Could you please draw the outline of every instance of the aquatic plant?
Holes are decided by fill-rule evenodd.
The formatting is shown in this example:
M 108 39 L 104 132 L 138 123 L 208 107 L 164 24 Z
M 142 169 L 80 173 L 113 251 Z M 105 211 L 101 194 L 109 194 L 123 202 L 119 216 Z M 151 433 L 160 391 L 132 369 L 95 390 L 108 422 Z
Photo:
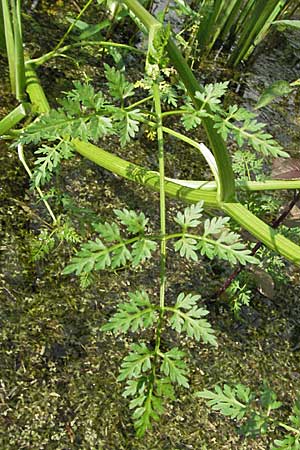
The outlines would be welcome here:
M 279 428 L 285 431 L 282 439 L 275 439 L 271 445 L 270 450 L 282 449 L 287 450 L 298 450 L 300 447 L 300 399 L 296 400 L 289 417 L 289 423 L 284 422 L 282 419 L 279 420 L 273 415 L 274 411 L 285 405 L 282 402 L 277 400 L 277 394 L 265 384 L 258 396 L 246 386 L 242 384 L 238 384 L 232 387 L 226 384 L 223 387 L 215 386 L 214 391 L 204 390 L 195 394 L 196 397 L 205 399 L 208 406 L 214 411 L 218 411 L 225 416 L 235 420 L 240 424 L 239 433 L 245 436 L 257 436 L 261 434 L 266 434 Z
M 210 259 L 218 257 L 232 263 L 253 264 L 258 262 L 240 240 L 239 236 L 228 227 L 229 218 L 222 215 L 203 220 L 204 208 L 212 206 L 227 214 L 269 247 L 296 264 L 300 263 L 300 247 L 264 223 L 236 199 L 236 191 L 295 189 L 300 187 L 299 180 L 236 181 L 226 141 L 230 135 L 241 148 L 246 143 L 264 155 L 287 156 L 281 147 L 257 120 L 255 113 L 233 105 L 226 109 L 221 105 L 228 86 L 225 82 L 200 86 L 174 42 L 170 28 L 162 25 L 135 0 L 123 1 L 132 14 L 149 32 L 143 84 L 149 88 L 149 95 L 142 99 L 135 99 L 135 85 L 127 80 L 123 71 L 104 64 L 104 73 L 107 81 L 106 92 L 96 91 L 91 84 L 75 82 L 73 89 L 60 99 L 58 108 L 51 109 L 34 70 L 49 58 L 57 56 L 72 46 L 61 47 L 82 14 L 82 10 L 53 51 L 34 60 L 26 59 L 24 64 L 15 65 L 12 54 L 19 54 L 22 37 L 20 26 L 20 11 L 2 0 L 3 16 L 7 31 L 6 39 L 11 71 L 12 90 L 19 99 L 25 98 L 25 85 L 30 102 L 22 103 L 8 116 L 0 122 L 1 134 L 13 139 L 23 164 L 52 217 L 55 232 L 42 235 L 44 245 L 34 254 L 44 253 L 52 249 L 56 238 L 76 243 L 80 239 L 73 230 L 58 223 L 41 189 L 64 160 L 72 157 L 75 151 L 116 174 L 157 190 L 160 196 L 160 230 L 154 233 L 147 228 L 150 221 L 143 213 L 126 209 L 114 211 L 117 219 L 111 222 L 95 222 L 93 226 L 98 237 L 83 244 L 64 271 L 65 276 L 72 273 L 80 274 L 82 286 L 88 286 L 93 270 L 115 269 L 128 264 L 136 267 L 148 261 L 159 248 L 160 274 L 158 286 L 159 304 L 144 289 L 129 294 L 129 301 L 119 304 L 116 312 L 103 327 L 104 331 L 118 333 L 142 331 L 147 337 L 132 345 L 129 353 L 122 362 L 118 381 L 127 381 L 124 397 L 133 397 L 129 402 L 138 435 L 142 435 L 163 412 L 163 400 L 174 397 L 173 383 L 188 388 L 187 367 L 184 352 L 176 346 L 163 349 L 161 337 L 167 328 L 204 343 L 216 345 L 216 338 L 210 324 L 205 318 L 209 311 L 199 302 L 200 294 L 181 292 L 167 302 L 167 274 L 168 242 L 174 240 L 174 251 L 189 260 L 197 261 L 202 255 Z M 175 180 L 165 177 L 165 160 L 164 137 L 166 133 L 194 147 L 201 153 L 211 170 L 214 181 Z M 158 171 L 151 171 L 126 161 L 88 142 L 103 143 L 111 135 L 117 136 L 121 148 L 137 136 L 141 124 L 146 124 L 157 138 L 158 158 Z M 207 133 L 210 147 L 163 125 L 164 118 L 171 115 L 181 117 L 183 126 L 188 131 L 202 125 Z M 173 218 L 179 229 L 167 233 L 165 195 L 169 195 L 193 203 Z M 178 109 L 170 110 L 170 104 L 177 108 L 176 90 L 164 90 L 166 74 L 170 73 L 170 63 L 174 66 L 185 88 L 179 87 L 184 100 Z M 35 170 L 31 172 L 25 159 L 23 148 L 29 144 L 40 145 L 36 153 Z M 38 116 L 22 129 L 12 130 L 27 115 L 29 109 Z M 122 48 L 120 43 L 97 41 L 97 45 Z M 19 26 L 11 33 L 12 16 L 18 19 Z M 152 346 L 148 338 L 149 328 L 154 336 Z M 163 110 L 164 101 L 168 106 L 168 111 Z
M 186 1 L 177 0 L 175 3 L 175 10 L 186 19 L 183 29 L 179 33 L 180 42 L 186 47 L 187 54 L 191 56 L 191 43 L 194 49 L 193 54 L 198 50 L 203 58 L 207 57 L 213 48 L 226 50 L 229 54 L 228 64 L 235 66 L 249 57 L 257 45 L 259 44 L 269 31 L 274 20 L 280 16 L 289 17 L 300 6 L 292 0 L 270 0 L 266 1 L 254 0 L 249 1 L 241 0 L 204 0 L 200 2 L 192 2 L 190 6 Z M 186 43 L 182 36 L 186 31 L 189 37 Z M 278 24 L 286 24 L 290 20 L 278 20 Z

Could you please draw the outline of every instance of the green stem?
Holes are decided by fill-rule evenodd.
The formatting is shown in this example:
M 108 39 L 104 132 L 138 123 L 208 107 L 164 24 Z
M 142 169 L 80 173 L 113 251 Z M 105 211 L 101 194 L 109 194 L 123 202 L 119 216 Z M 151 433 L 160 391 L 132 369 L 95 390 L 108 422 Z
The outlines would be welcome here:
M 13 22 L 14 43 L 15 73 L 16 90 L 15 94 L 17 99 L 21 101 L 24 100 L 25 94 L 25 68 L 24 57 L 23 44 L 21 24 L 21 20 L 20 13 L 21 15 L 20 6 L 20 0 L 11 0 L 11 7 Z
M 145 168 L 122 159 L 90 143 L 83 142 L 78 139 L 73 139 L 72 142 L 77 152 L 107 170 L 118 175 L 135 182 L 146 186 L 154 190 L 159 191 L 160 180 L 157 172 L 148 170 Z M 207 206 L 217 206 L 216 192 L 190 188 L 166 179 L 165 182 L 165 191 L 169 196 L 184 200 L 191 203 L 196 203 L 203 199 Z
M 16 94 L 16 74 L 15 51 L 15 39 L 13 31 L 13 23 L 8 0 L 2 0 L 2 8 L 4 27 L 4 31 L 6 44 L 6 48 L 8 60 L 9 68 L 10 81 L 12 93 Z
M 30 179 L 34 176 L 33 175 L 25 159 L 23 148 L 23 147 L 20 143 L 18 146 L 18 154 L 19 158 L 25 169 Z M 57 220 L 49 204 L 45 198 L 43 193 L 39 187 L 35 187 L 39 195 L 50 215 L 52 219 L 54 226 L 57 222 Z
M 25 71 L 26 79 L 26 91 L 28 94 L 31 102 L 33 106 L 34 111 L 41 114 L 46 113 L 50 111 L 50 106 L 46 97 L 43 89 L 36 74 L 34 66 L 27 64 L 26 67 L 26 73 Z
M 74 21 L 69 27 L 66 32 L 53 50 L 54 54 L 59 49 L 66 39 L 75 26 L 77 22 L 84 13 L 86 10 L 94 0 L 88 0 L 87 2 Z
M 106 41 L 81 41 L 76 43 L 67 45 L 57 50 L 53 50 L 37 58 L 31 59 L 26 61 L 26 64 L 34 64 L 38 66 L 43 64 L 52 58 L 62 56 L 65 52 L 74 48 L 89 46 L 112 47 L 114 47 L 122 49 L 129 50 L 136 53 L 143 54 L 145 52 L 129 45 L 118 43 Z
M 215 158 L 213 154 L 203 143 L 199 143 L 196 141 L 174 130 L 167 127 L 162 126 L 162 131 L 171 135 L 182 141 L 187 143 L 198 150 L 202 155 L 206 161 L 210 168 L 216 181 L 216 190 L 219 183 L 219 174 L 217 164 Z M 138 121 L 146 124 L 152 127 L 156 125 L 153 121 L 143 118 L 139 115 L 132 115 Z M 163 113 L 162 116 L 163 118 Z
M 149 96 L 144 98 L 132 104 L 125 108 L 126 111 L 130 111 L 130 110 L 135 108 L 140 105 L 148 101 L 153 99 L 153 95 L 151 95 Z
M 239 203 L 222 203 L 221 207 L 224 211 L 245 229 L 271 249 L 274 250 L 295 264 L 300 266 L 300 247 L 280 234 L 277 230 L 273 229 L 249 211 L 246 207 Z
M 234 201 L 235 195 L 235 187 L 232 167 L 228 150 L 223 140 L 214 128 L 214 121 L 209 118 L 204 118 L 203 123 L 217 164 L 219 175 L 219 181 L 217 196 L 219 201 Z M 202 106 L 200 101 L 195 98 L 195 91 L 203 91 L 202 87 L 198 82 L 193 73 L 172 39 L 170 38 L 166 47 L 172 63 L 177 71 L 179 75 L 197 108 Z M 146 27 L 149 33 L 156 27 L 161 24 L 147 12 L 137 0 L 123 0 L 122 3 L 126 4 L 129 9 L 135 14 Z
M 159 158 L 159 181 L 160 203 L 160 232 L 162 237 L 160 247 L 160 310 L 158 323 L 156 332 L 155 353 L 157 356 L 160 349 L 161 334 L 163 325 L 164 315 L 165 294 L 166 282 L 166 218 L 165 185 L 164 162 L 164 149 L 162 123 L 161 108 L 159 86 L 157 82 L 153 82 L 153 94 L 157 124 L 158 160 Z
M 285 424 L 286 423 L 280 422 L 279 421 L 278 425 L 286 430 L 295 434 L 298 435 L 300 434 L 300 430 Z
M 31 110 L 31 106 L 30 103 L 25 103 L 25 102 L 19 105 L 18 105 L 18 106 L 3 118 L 0 122 L 0 136 L 3 136 L 5 134 L 17 124 L 24 118 L 28 115 Z

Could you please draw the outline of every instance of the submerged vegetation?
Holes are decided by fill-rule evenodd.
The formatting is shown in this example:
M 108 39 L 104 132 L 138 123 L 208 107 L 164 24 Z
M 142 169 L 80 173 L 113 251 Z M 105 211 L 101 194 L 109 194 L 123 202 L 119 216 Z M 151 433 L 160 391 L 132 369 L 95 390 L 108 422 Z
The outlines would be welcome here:
M 21 163 L 29 180 L 30 191 L 6 186 L 3 195 L 6 226 L 18 228 L 12 243 L 10 231 L 3 234 L 5 254 L 9 255 L 0 288 L 4 299 L 1 310 L 4 369 L 1 384 L 3 418 L 0 438 L 3 448 L 169 449 L 178 448 L 262 448 L 296 450 L 299 446 L 299 401 L 297 397 L 298 355 L 291 352 L 284 329 L 290 309 L 277 303 L 274 284 L 280 294 L 298 278 L 293 268 L 300 265 L 299 229 L 282 225 L 299 200 L 300 165 L 270 133 L 270 125 L 260 122 L 259 109 L 296 90 L 300 80 L 278 80 L 266 89 L 252 110 L 233 100 L 230 79 L 201 84 L 190 70 L 222 46 L 232 66 L 246 60 L 276 20 L 288 27 L 298 3 L 293 1 L 233 1 L 171 2 L 153 16 L 151 2 L 90 0 L 78 6 L 77 16 L 68 16 L 69 26 L 49 52 L 35 56 L 22 21 L 35 24 L 33 13 L 38 4 L 27 5 L 28 16 L 22 13 L 20 0 L 1 0 L 0 45 L 7 59 L 11 92 L 18 103 L 0 122 L 0 134 L 8 145 L 4 162 L 9 180 L 13 180 Z M 77 74 L 68 78 L 55 98 L 42 88 L 43 71 L 62 56 L 71 59 L 61 65 L 75 64 Z M 209 400 L 208 404 L 230 418 L 244 421 L 241 434 L 251 441 L 235 438 L 233 423 L 226 433 L 214 436 L 221 417 L 212 416 L 201 397 Z M 292 420 L 272 416 L 286 399 L 279 403 L 273 389 L 283 394 L 286 389 L 294 405 Z M 272 390 L 265 384 L 260 398 L 261 410 L 253 408 L 255 396 L 250 390 L 271 377 Z M 292 190 L 294 195 L 279 213 L 280 193 Z M 262 304 L 250 294 L 255 287 L 269 301 Z M 95 57 L 97 65 L 93 75 L 86 69 Z M 176 34 L 167 22 L 176 13 Z M 188 432 L 182 429 L 181 420 L 189 421 Z M 260 441 L 250 439 L 263 433 Z

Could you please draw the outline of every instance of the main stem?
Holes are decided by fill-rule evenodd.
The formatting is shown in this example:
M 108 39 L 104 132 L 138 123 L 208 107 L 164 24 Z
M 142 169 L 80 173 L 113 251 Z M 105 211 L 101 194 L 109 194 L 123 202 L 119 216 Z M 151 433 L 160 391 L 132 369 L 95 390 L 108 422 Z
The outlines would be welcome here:
M 155 357 L 157 357 L 160 347 L 161 335 L 163 322 L 165 298 L 166 276 L 166 220 L 165 213 L 166 209 L 165 200 L 165 190 L 164 159 L 164 151 L 163 136 L 162 123 L 161 108 L 159 88 L 157 81 L 153 82 L 153 93 L 155 110 L 157 121 L 157 135 L 158 149 L 160 185 L 159 183 L 160 191 L 160 231 L 161 235 L 160 254 L 160 309 L 158 325 L 156 333 L 155 352 Z

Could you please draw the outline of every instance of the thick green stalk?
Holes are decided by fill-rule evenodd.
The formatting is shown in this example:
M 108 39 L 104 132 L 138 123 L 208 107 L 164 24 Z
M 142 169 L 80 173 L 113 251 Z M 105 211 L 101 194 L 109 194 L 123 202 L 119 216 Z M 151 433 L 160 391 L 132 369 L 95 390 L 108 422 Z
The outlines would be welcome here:
M 222 9 L 223 4 L 223 0 L 216 0 L 207 6 L 207 2 L 205 2 L 200 11 L 203 15 L 198 31 L 197 35 L 197 39 L 199 47 L 204 50 L 208 45 L 212 41 L 215 29 L 216 24 Z
M 283 236 L 276 230 L 275 230 L 266 224 L 249 211 L 246 207 L 239 203 L 225 203 L 220 207 L 240 225 L 268 247 L 285 257 L 290 261 L 297 265 L 300 265 L 300 247 Z
M 251 14 L 254 7 L 257 2 L 257 0 L 246 0 L 248 1 L 243 0 L 244 4 L 241 12 L 234 26 L 234 32 L 233 30 L 234 38 L 236 38 L 241 33 L 244 26 L 244 22 L 245 18 L 247 18 L 251 17 Z
M 159 174 L 156 172 L 147 170 L 146 168 L 142 167 L 124 160 L 92 144 L 80 141 L 79 139 L 74 139 L 72 142 L 77 152 L 83 156 L 94 162 L 98 165 L 109 171 L 125 178 L 143 185 L 154 190 L 159 191 L 160 181 Z M 205 202 L 207 206 L 217 206 L 216 192 L 207 191 L 198 189 L 193 189 L 176 183 L 172 181 L 166 180 L 165 183 L 165 192 L 170 196 L 178 199 L 185 200 L 191 203 L 196 203 L 201 200 Z
M 21 23 L 21 19 L 20 15 L 21 13 L 20 4 L 20 0 L 11 0 L 11 7 L 13 22 L 14 44 L 14 52 L 15 62 L 14 60 L 15 68 L 15 84 L 16 82 L 15 90 L 16 98 L 21 101 L 24 100 L 25 94 L 25 70 L 24 55 L 22 34 Z
M 242 4 L 244 0 L 236 0 L 234 6 L 231 11 L 221 31 L 220 36 L 221 41 L 224 42 L 228 34 L 229 34 L 230 38 L 232 37 L 233 33 L 233 29 L 236 28 L 236 24 L 237 24 L 240 13 L 240 11 Z
M 235 189 L 234 178 L 229 153 L 223 140 L 214 128 L 214 122 L 208 118 L 204 118 L 203 122 L 210 144 L 212 150 L 217 164 L 219 176 L 218 197 L 218 201 L 234 201 L 235 195 Z M 202 91 L 203 89 L 196 79 L 186 61 L 171 38 L 166 47 L 170 58 L 180 77 L 187 89 L 196 106 L 200 108 L 201 104 L 194 96 L 196 91 Z M 136 14 L 142 23 L 147 27 L 148 31 L 154 26 L 160 23 L 147 12 L 140 4 L 137 0 L 124 0 L 123 3 L 126 4 L 129 9 Z
M 172 181 L 165 180 L 165 193 L 171 196 L 191 203 L 195 203 L 201 200 L 205 202 L 207 206 L 212 206 L 220 208 L 236 221 L 236 222 L 271 249 L 276 251 L 293 263 L 299 265 L 300 263 L 300 247 L 281 235 L 249 211 L 244 206 L 239 203 L 224 203 L 220 204 L 217 200 L 215 192 L 201 189 L 192 189 L 178 184 Z M 114 173 L 155 190 L 159 192 L 160 186 L 159 174 L 145 169 L 111 154 L 91 144 L 75 139 L 72 142 L 77 152 L 104 168 Z
M 34 66 L 27 64 L 25 73 L 26 77 L 26 91 L 30 98 L 31 102 L 33 106 L 33 110 L 41 114 L 46 113 L 50 111 L 50 107 L 48 101 L 46 97 L 43 89 L 36 74 Z
M 0 50 L 4 50 L 6 49 L 5 42 L 5 31 L 4 27 L 3 14 L 2 3 L 0 0 Z
M 2 4 L 3 16 L 5 36 L 7 54 L 9 67 L 10 81 L 12 93 L 16 94 L 15 63 L 15 46 L 13 30 L 12 19 L 10 11 L 9 4 L 8 0 L 2 0 Z
M 281 0 L 273 9 L 267 19 L 258 32 L 256 37 L 253 41 L 253 45 L 249 46 L 249 47 L 244 56 L 243 59 L 246 60 L 249 56 L 253 50 L 253 48 L 257 46 L 264 38 L 268 32 L 270 27 L 275 19 L 279 16 L 282 11 L 288 0 Z
M 244 181 L 236 180 L 236 189 L 244 191 L 262 191 L 283 190 L 296 190 L 300 189 L 300 179 L 288 180 L 284 180 L 276 179 L 272 180 L 260 181 Z
M 221 208 L 233 218 L 238 223 L 270 248 L 276 251 L 291 261 L 296 264 L 300 264 L 300 248 L 267 225 L 250 212 L 242 205 L 238 203 L 220 203 L 214 191 L 205 191 L 201 189 L 193 189 L 167 180 L 164 187 L 166 194 L 193 203 L 203 200 L 209 206 L 213 206 Z M 75 138 L 72 142 L 77 152 L 106 169 L 125 178 L 129 179 L 159 191 L 160 187 L 160 179 L 159 174 L 125 161 L 118 157 L 97 147 L 92 144 L 83 142 Z M 48 112 L 49 108 L 47 100 L 39 83 L 33 68 L 31 66 L 30 71 L 30 76 L 34 82 L 29 83 L 31 97 L 36 101 L 39 97 L 44 98 L 44 107 Z
M 225 0 L 222 4 L 222 8 L 219 15 L 214 28 L 215 28 L 214 33 L 207 45 L 207 47 L 206 51 L 210 51 L 213 46 L 215 42 L 218 38 L 223 29 L 224 29 L 225 25 L 230 18 L 232 13 L 234 9 L 240 3 L 236 0 Z
M 7 133 L 11 129 L 24 118 L 28 115 L 31 110 L 31 107 L 30 103 L 22 103 L 13 110 L 0 121 L 0 137 Z

